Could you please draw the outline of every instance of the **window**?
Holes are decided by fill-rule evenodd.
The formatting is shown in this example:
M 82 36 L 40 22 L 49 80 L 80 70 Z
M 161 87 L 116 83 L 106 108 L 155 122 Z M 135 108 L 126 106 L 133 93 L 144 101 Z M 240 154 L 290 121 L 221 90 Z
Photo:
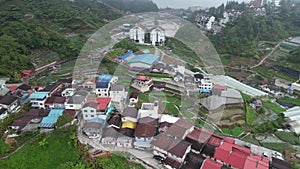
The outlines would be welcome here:
M 89 115 L 85 115 L 86 119 L 88 116 Z
M 43 105 L 43 103 L 38 104 L 41 105 Z
M 94 111 L 95 110 L 91 110 L 89 111 L 93 113 Z
M 95 115 L 91 115 L 92 119 L 94 116 Z
M 84 110 L 84 112 L 87 112 L 87 110 Z
M 107 96 L 107 93 L 105 93 L 104 96 Z
M 71 107 L 73 107 L 73 105 L 68 105 Z

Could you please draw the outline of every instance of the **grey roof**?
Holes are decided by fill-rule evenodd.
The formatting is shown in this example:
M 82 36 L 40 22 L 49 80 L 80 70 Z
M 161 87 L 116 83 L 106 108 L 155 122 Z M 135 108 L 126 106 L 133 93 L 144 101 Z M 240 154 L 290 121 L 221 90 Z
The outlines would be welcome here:
M 89 94 L 89 91 L 85 90 L 81 90 L 83 89 L 79 90 L 75 93 L 75 95 L 86 96 Z
M 224 97 L 234 98 L 239 99 L 243 99 L 239 91 L 232 89 L 228 88 L 230 89 L 225 90 L 227 91 L 222 91 L 221 96 Z
M 243 99 L 241 98 L 236 98 L 224 97 L 215 95 L 211 95 L 213 96 L 210 96 L 206 98 L 200 100 L 200 103 L 208 110 L 213 110 L 217 109 L 221 106 L 229 104 L 239 104 L 244 103 Z
M 106 127 L 103 133 L 103 136 L 101 137 L 112 137 L 116 138 L 121 135 L 115 128 L 111 127 L 107 127 L 107 129 Z
M 130 117 L 137 118 L 138 114 L 138 110 L 134 107 L 126 107 L 123 112 L 122 115 L 125 117 Z
M 84 101 L 86 97 L 85 96 L 75 95 L 76 96 L 69 97 L 68 102 L 67 100 L 67 104 L 80 104 Z
M 94 122 L 88 122 L 83 125 L 83 129 L 89 129 L 93 128 L 96 129 L 100 129 L 102 125 L 100 123 Z
M 10 92 L 11 91 L 7 88 L 2 88 L 4 89 L 0 89 L 0 96 L 3 96 Z
M 125 86 L 123 85 L 112 84 L 111 87 L 111 89 L 109 90 L 114 91 L 121 91 L 125 90 Z
M 16 88 L 24 91 L 27 91 L 31 89 L 31 86 L 27 85 L 28 84 L 23 84 L 17 87 L 19 88 Z

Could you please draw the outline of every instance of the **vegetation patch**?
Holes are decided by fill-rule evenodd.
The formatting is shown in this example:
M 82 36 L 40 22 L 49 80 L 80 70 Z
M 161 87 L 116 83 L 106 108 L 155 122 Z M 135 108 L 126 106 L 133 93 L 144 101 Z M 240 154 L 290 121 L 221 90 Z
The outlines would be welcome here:
M 106 54 L 112 58 L 117 58 L 122 55 L 126 53 L 126 50 L 124 49 L 117 49 L 110 51 Z
M 289 132 L 282 132 L 279 131 L 275 132 L 275 135 L 283 141 L 287 142 L 293 145 L 298 145 L 300 144 L 300 140 L 299 137 L 296 136 L 295 133 Z
M 300 106 L 300 98 L 298 97 L 294 99 L 295 98 L 284 97 L 282 98 L 280 98 L 279 101 L 292 104 L 299 106 Z
M 279 106 L 275 103 L 268 102 L 264 102 L 263 105 L 263 107 L 271 110 L 278 114 L 279 114 L 285 111 L 285 109 Z
M 8 158 L 0 161 L 0 168 L 13 169 L 18 168 L 22 165 L 22 168 L 57 168 L 60 164 L 65 163 L 69 161 L 79 161 L 81 153 L 77 145 L 77 140 L 75 134 L 76 130 L 76 126 L 73 126 L 70 131 L 56 131 L 49 136 L 45 135 L 41 135 L 39 139 L 32 143 L 25 146 L 15 154 Z
M 287 143 L 270 143 L 264 142 L 262 143 L 261 143 L 263 147 L 264 147 L 275 150 L 280 152 L 284 152 L 286 150 L 293 150 L 293 148 L 291 144 Z

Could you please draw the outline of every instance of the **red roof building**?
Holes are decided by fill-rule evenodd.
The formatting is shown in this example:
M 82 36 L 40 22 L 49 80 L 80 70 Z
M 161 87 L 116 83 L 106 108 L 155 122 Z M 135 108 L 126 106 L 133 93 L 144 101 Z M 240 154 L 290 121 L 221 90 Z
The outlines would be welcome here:
M 242 169 L 244 167 L 247 157 L 250 156 L 251 152 L 248 148 L 233 144 L 232 143 L 222 142 L 222 143 L 216 150 L 214 156 L 214 158 L 226 163 L 234 167 Z
M 259 155 L 252 155 L 248 156 L 245 162 L 244 167 L 243 169 L 269 169 L 269 162 L 268 158 L 263 157 Z
M 92 107 L 98 109 L 96 110 L 101 110 L 105 111 L 107 108 L 111 100 L 111 98 L 99 98 L 95 99 L 87 99 L 87 103 L 96 103 L 97 105 L 97 107 L 93 107 L 95 106 Z M 91 106 L 92 106 L 92 104 L 88 105 Z
M 200 169 L 221 169 L 222 168 L 222 164 L 219 163 L 210 159 L 206 159 L 203 163 Z
M 210 138 L 208 143 L 216 147 L 219 147 L 220 146 L 222 141 L 223 141 L 224 137 L 214 134 L 213 134 L 211 138 Z
M 227 87 L 225 86 L 217 85 L 217 84 L 213 86 L 213 89 L 223 90 L 227 90 Z
M 232 151 L 229 158 L 228 164 L 234 167 L 242 169 L 244 167 L 245 163 L 245 162 L 247 158 L 250 154 L 246 152 L 240 150 L 233 147 Z
M 12 86 L 10 87 L 9 88 L 9 89 L 11 92 L 16 90 L 18 87 L 19 86 Z

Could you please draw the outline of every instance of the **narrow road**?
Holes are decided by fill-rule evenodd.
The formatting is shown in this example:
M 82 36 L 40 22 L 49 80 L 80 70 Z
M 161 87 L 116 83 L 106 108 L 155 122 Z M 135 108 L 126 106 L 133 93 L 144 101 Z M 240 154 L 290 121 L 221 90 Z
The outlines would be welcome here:
M 8 154 L 0 158 L 0 160 L 4 160 L 4 159 L 8 158 L 16 153 L 26 145 L 32 143 L 34 141 L 35 141 L 36 136 L 34 137 L 22 144 L 22 145 L 12 152 L 11 152 Z
M 264 61 L 275 52 L 282 42 L 281 40 L 272 50 L 272 51 L 268 53 L 268 54 L 264 56 L 262 60 L 257 64 L 249 68 L 251 69 L 255 68 L 261 65 L 261 63 L 262 65 Z

